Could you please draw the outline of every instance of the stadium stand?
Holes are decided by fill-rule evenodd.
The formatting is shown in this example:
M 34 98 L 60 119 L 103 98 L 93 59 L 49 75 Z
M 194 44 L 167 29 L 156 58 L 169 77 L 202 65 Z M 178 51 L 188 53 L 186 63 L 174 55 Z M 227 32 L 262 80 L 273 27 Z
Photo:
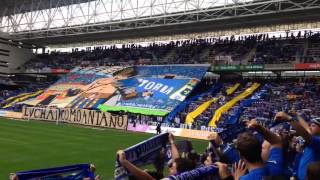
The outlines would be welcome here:
M 128 64 L 184 64 L 207 63 L 212 63 L 218 65 L 234 65 L 251 63 L 254 64 L 278 64 L 300 62 L 309 62 L 310 56 L 313 59 L 318 57 L 318 45 L 312 41 L 316 41 L 320 33 L 316 33 L 312 35 L 304 36 L 293 35 L 289 37 L 283 37 L 279 38 L 271 37 L 269 38 L 267 34 L 253 35 L 240 37 L 236 40 L 233 36 L 228 39 L 213 38 L 207 39 L 197 39 L 181 41 L 172 41 L 167 44 L 162 43 L 158 44 L 154 43 L 150 44 L 146 47 L 137 44 L 123 45 L 121 49 L 115 46 L 107 47 L 98 47 L 92 50 L 88 50 L 74 51 L 70 53 L 64 52 L 52 52 L 49 54 L 41 54 L 28 62 L 23 67 L 30 72 L 47 72 L 51 69 L 64 69 L 69 70 L 76 66 L 92 66 Z M 310 60 L 312 63 L 318 59 Z
M 275 1 L 215 1 L 137 1 L 78 0 L 74 1 L 31 0 L 18 1 L 4 0 L 4 7 L 0 8 L 0 116 L 28 121 L 33 120 L 52 122 L 63 127 L 67 124 L 89 127 L 93 129 L 117 129 L 131 141 L 130 137 L 134 132 L 157 134 L 125 149 L 123 145 L 111 148 L 119 149 L 115 154 L 114 179 L 171 180 L 264 180 L 272 179 L 309 180 L 320 180 L 320 44 L 319 17 L 320 1 L 279 0 Z M 77 164 L 65 166 L 26 171 L 18 171 L 10 175 L 10 180 L 99 180 L 93 164 Z M 197 153 L 189 139 L 202 139 L 209 144 Z M 19 147 L 14 141 L 4 136 L 0 138 Z M 53 132 L 54 144 L 60 140 Z M 98 144 L 83 144 L 94 149 Z M 85 134 L 79 131 L 77 135 L 80 140 Z M 174 137 L 189 138 L 185 141 Z M 94 155 L 89 154 L 85 162 Z M 70 51 L 62 51 L 67 46 Z M 70 150 L 66 148 L 56 152 Z M 98 149 L 106 156 L 104 150 Z
M 301 179 L 306 176 L 306 165 L 301 165 L 304 161 L 308 163 L 318 158 L 314 153 L 318 151 L 318 138 L 304 134 L 295 122 L 290 122 L 292 127 L 285 123 L 277 123 L 283 119 L 297 118 L 310 134 L 317 136 L 319 132 L 318 117 L 320 116 L 319 105 L 320 84 L 317 78 L 309 79 L 273 81 L 260 79 L 258 84 L 253 81 L 243 80 L 233 83 L 221 81 L 210 85 L 201 82 L 191 94 L 178 103 L 172 102 L 165 104 L 176 108 L 169 115 L 171 120 L 165 120 L 169 117 L 156 115 L 127 113 L 129 122 L 135 128 L 136 126 L 149 127 L 161 126 L 166 129 L 187 127 L 192 130 L 201 130 L 208 127 L 210 135 L 209 148 L 200 155 L 196 154 L 197 160 L 192 159 L 192 155 L 180 156 L 168 158 L 175 162 L 178 169 L 180 161 L 186 164 L 190 163 L 186 169 L 170 174 L 169 179 L 204 178 L 220 179 L 222 169 L 231 179 L 231 175 L 225 164 L 237 163 L 239 159 L 245 160 L 237 165 L 233 178 L 243 175 L 245 162 L 247 168 L 254 167 L 255 163 L 259 164 L 260 170 L 267 171 L 256 176 L 280 176 L 286 179 L 293 175 Z M 1 90 L 1 110 L 21 112 L 22 104 L 37 105 L 43 107 L 65 107 L 75 109 L 98 109 L 99 105 L 109 102 L 110 97 L 114 96 L 117 88 L 120 94 L 124 93 L 119 102 L 129 100 L 138 95 L 128 90 L 142 83 L 146 84 L 152 79 L 160 82 L 169 80 L 176 83 L 185 81 L 191 78 L 201 80 L 205 71 L 209 67 L 200 68 L 195 65 L 171 65 L 127 66 L 123 65 L 115 66 L 101 66 L 106 64 L 100 62 L 102 55 L 92 59 L 94 63 L 83 64 L 83 58 L 104 50 L 100 49 L 86 52 L 74 52 L 70 54 L 53 53 L 52 55 L 43 55 L 36 58 L 44 57 L 49 59 L 41 64 L 42 60 L 38 59 L 37 65 L 25 64 L 27 69 L 61 68 L 62 63 L 69 62 L 63 66 L 71 72 L 62 77 L 48 88 L 33 86 L 16 90 Z M 183 42 L 182 46 L 172 43 L 166 51 L 171 53 L 176 60 L 170 59 L 178 64 L 187 59 L 195 59 L 206 56 L 215 56 L 216 65 L 227 64 L 241 64 L 244 56 L 249 57 L 248 61 L 254 64 L 293 63 L 297 61 L 310 62 L 314 63 L 317 59 L 317 34 L 308 37 L 311 43 L 307 49 L 303 49 L 304 38 L 289 37 L 282 39 L 257 40 L 258 36 L 244 41 L 230 41 L 211 45 L 206 41 Z M 127 175 L 138 179 L 143 177 L 154 178 L 163 177 L 163 172 L 151 173 L 135 172 L 132 168 L 139 164 L 126 160 L 127 151 L 118 153 L 118 163 L 127 170 Z M 263 158 L 256 157 L 256 161 L 251 162 L 251 156 L 245 153 L 248 147 L 253 148 L 259 153 L 267 141 L 269 144 L 266 150 L 272 154 Z M 155 102 L 149 91 L 144 90 L 142 94 L 144 98 L 135 102 L 142 104 L 147 102 L 162 108 L 166 108 L 159 102 Z M 172 137 L 166 140 L 172 147 L 166 149 L 172 153 L 176 152 Z M 91 93 L 93 87 L 100 83 L 103 79 L 104 88 Z M 304 148 L 314 154 L 313 160 L 306 159 L 308 155 L 301 150 Z M 135 53 L 144 47 L 133 47 L 125 48 L 128 53 L 132 48 Z M 52 58 L 58 59 L 55 65 L 48 65 Z M 115 90 L 106 94 L 106 89 L 110 90 L 110 82 Z M 304 159 L 298 163 L 294 160 L 301 155 Z M 280 134 L 288 139 L 280 139 L 274 134 Z M 80 94 L 84 88 L 89 88 L 88 93 Z M 198 59 L 187 63 L 197 63 L 202 61 Z M 310 129 L 305 126 L 307 122 L 311 123 Z M 137 61 L 141 56 L 131 56 Z M 312 61 L 307 60 L 309 56 L 315 57 Z M 186 154 L 194 154 L 191 149 Z M 113 75 L 116 80 L 109 81 Z M 150 88 L 154 88 L 154 84 L 149 84 Z M 127 80 L 137 78 L 134 82 Z M 160 57 L 158 62 L 164 63 Z M 281 153 L 289 151 L 289 155 Z M 240 158 L 237 151 L 244 157 Z M 276 164 L 268 163 L 275 160 Z M 130 62 L 130 57 L 124 59 Z M 80 64 L 76 69 L 71 68 Z M 210 53 L 212 47 L 215 52 Z M 117 49 L 118 53 L 124 49 Z M 120 58 L 122 51 L 116 58 Z M 163 88 L 163 84 L 156 89 Z M 202 176 L 195 176 L 201 172 Z M 286 145 L 292 143 L 292 147 Z M 191 164 L 193 160 L 197 164 Z M 185 86 L 178 86 L 180 89 Z M 253 57 L 252 52 L 256 52 Z M 156 48 L 167 46 L 163 45 Z M 303 52 L 307 53 L 304 57 Z

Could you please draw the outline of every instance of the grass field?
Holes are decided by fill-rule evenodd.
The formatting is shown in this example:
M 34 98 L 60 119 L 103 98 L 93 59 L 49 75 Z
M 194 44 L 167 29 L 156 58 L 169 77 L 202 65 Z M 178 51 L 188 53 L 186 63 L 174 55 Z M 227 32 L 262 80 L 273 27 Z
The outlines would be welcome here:
M 124 149 L 133 145 L 152 136 L 151 134 L 134 133 L 123 131 L 106 129 L 102 130 L 86 128 L 73 125 L 56 125 L 52 123 L 35 121 L 28 122 L 11 120 L 0 118 L 0 179 L 7 179 L 9 174 L 13 172 L 51 167 L 68 165 L 82 163 L 94 163 L 97 168 L 97 173 L 104 179 L 113 179 L 114 164 L 115 158 L 115 154 L 118 149 Z M 200 153 L 208 143 L 200 140 L 192 140 L 195 149 Z

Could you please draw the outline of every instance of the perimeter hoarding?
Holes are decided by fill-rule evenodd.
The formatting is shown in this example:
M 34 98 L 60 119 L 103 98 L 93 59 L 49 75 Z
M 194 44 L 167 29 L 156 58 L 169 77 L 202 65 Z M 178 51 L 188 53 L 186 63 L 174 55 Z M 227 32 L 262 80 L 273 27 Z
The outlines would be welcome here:
M 320 69 L 320 63 L 302 63 L 300 64 L 295 64 L 294 66 L 296 70 L 316 70 Z
M 78 124 L 87 126 L 91 126 L 107 128 L 123 129 L 127 129 L 128 121 L 127 115 L 119 115 L 113 114 L 106 112 L 102 112 L 93 110 L 79 109 L 60 109 L 48 108 L 28 107 L 24 107 L 22 113 L 22 118 L 25 119 L 43 120 L 45 121 L 62 122 L 67 123 Z
M 211 71 L 225 71 L 230 72 L 247 71 L 259 71 L 264 70 L 264 65 L 214 65 L 211 67 Z
M 166 127 L 161 127 L 162 132 L 169 132 L 171 133 L 175 136 L 190 138 L 206 140 L 208 140 L 208 136 L 213 133 L 216 133 L 212 131 L 197 130 L 189 129 L 178 128 Z M 140 132 L 156 134 L 156 126 L 153 125 L 139 124 L 134 125 L 130 123 L 129 122 L 127 130 L 130 131 L 136 132 Z

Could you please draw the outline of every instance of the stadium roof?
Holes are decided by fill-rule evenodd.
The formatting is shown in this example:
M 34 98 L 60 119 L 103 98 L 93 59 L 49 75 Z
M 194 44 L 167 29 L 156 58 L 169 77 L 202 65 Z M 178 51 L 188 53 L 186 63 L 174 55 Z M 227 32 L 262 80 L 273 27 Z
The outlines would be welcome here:
M 52 7 L 59 7 L 66 6 L 72 4 L 76 4 L 88 2 L 94 0 L 1 0 L 0 12 L 0 16 L 5 16 L 10 15 L 18 13 L 16 12 L 23 13 L 33 11 L 34 11 L 35 5 L 36 3 L 38 11 L 39 10 L 45 9 L 49 9 Z
M 110 40 L 179 34 L 226 30 L 230 30 L 238 28 L 250 28 L 258 26 L 267 26 L 274 27 L 280 24 L 284 24 L 319 21 L 320 11 L 320 1 L 300 0 L 192 0 L 111 0 L 98 0 L 87 3 L 82 3 L 89 1 L 79 0 L 24 0 L 23 3 L 33 3 L 33 5 L 17 6 L 24 8 L 27 13 L 18 13 L 20 9 L 16 11 L 14 15 L 0 18 L 0 29 L 11 34 L 12 38 L 25 42 L 40 45 L 74 43 L 93 41 Z M 17 0 L 4 0 L 9 5 L 9 9 L 16 5 Z M 41 9 L 36 7 L 36 3 L 40 4 Z M 27 12 L 29 7 L 34 11 Z M 55 7 L 45 10 L 41 10 L 49 7 Z M 66 3 L 70 5 L 65 7 Z

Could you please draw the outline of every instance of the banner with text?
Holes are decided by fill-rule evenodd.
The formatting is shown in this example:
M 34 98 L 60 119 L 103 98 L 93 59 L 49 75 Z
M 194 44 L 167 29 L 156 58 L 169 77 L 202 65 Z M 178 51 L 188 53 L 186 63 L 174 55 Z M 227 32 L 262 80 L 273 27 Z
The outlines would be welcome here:
M 294 65 L 295 69 L 299 70 L 303 70 L 316 69 L 320 69 L 320 63 L 302 63 L 300 64 L 296 64 Z
M 181 66 L 165 65 L 163 66 L 141 66 L 135 67 L 135 75 L 129 78 L 120 80 L 117 81 L 117 93 L 103 104 L 98 107 L 102 111 L 124 111 L 149 115 L 164 116 L 170 112 L 188 96 L 200 81 L 208 69 L 208 65 L 191 65 L 187 66 L 183 65 Z
M 197 180 L 206 179 L 215 179 L 213 175 L 214 175 L 218 172 L 218 168 L 216 166 L 212 165 L 211 166 L 207 166 L 199 167 L 190 171 L 187 171 L 177 175 L 172 175 L 165 179 L 170 180 L 188 180 L 199 179 Z
M 123 129 L 127 129 L 128 121 L 127 115 L 117 115 L 106 112 L 102 112 L 93 110 L 77 109 L 59 109 L 47 108 L 27 107 L 23 107 L 22 118 L 25 119 L 29 119 L 42 120 L 49 121 L 70 123 L 83 125 L 87 126 L 91 126 L 107 128 Z
M 264 66 L 262 65 L 214 65 L 211 67 L 211 71 L 252 71 L 263 70 L 264 68 Z
M 193 89 L 198 82 L 198 80 L 190 79 L 167 79 L 145 78 L 132 78 L 128 79 L 119 81 L 119 94 L 105 103 L 101 110 L 110 111 L 122 111 L 120 110 L 136 113 L 155 115 L 163 116 L 169 112 L 182 101 L 186 98 Z M 114 101 L 115 98 L 118 101 Z

